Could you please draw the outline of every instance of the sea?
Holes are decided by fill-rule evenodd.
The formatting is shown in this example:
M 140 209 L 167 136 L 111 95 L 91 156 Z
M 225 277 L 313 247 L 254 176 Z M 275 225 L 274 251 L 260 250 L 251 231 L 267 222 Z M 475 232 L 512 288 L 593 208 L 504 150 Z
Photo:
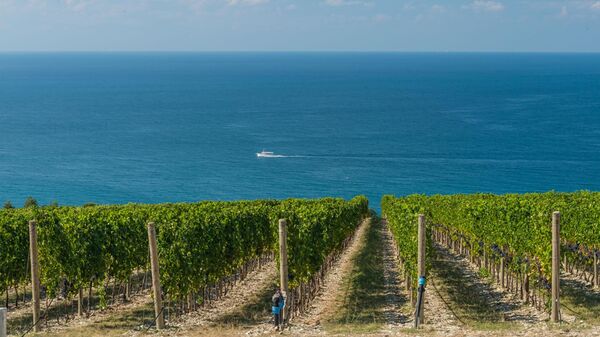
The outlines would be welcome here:
M 531 192 L 551 191 L 600 190 L 600 54 L 494 53 L 211 53 L 0 53 L 0 199 L 19 207 L 29 195 L 42 204 L 56 202 L 61 205 L 179 202 L 299 197 L 303 198 L 368 196 L 372 208 L 378 209 L 382 195 Z M 257 158 L 257 151 L 273 151 L 277 158 Z

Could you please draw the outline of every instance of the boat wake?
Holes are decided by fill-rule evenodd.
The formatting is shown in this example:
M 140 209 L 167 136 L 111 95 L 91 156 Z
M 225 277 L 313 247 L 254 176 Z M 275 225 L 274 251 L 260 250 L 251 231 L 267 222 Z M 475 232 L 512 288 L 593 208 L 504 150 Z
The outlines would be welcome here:
M 287 155 L 275 154 L 274 152 L 262 150 L 264 151 L 255 154 L 259 158 L 296 158 L 307 157 L 305 156 L 291 155 Z
M 290 156 L 281 155 L 269 154 L 266 155 L 262 155 L 258 156 L 257 154 L 257 157 L 262 158 L 285 158 Z

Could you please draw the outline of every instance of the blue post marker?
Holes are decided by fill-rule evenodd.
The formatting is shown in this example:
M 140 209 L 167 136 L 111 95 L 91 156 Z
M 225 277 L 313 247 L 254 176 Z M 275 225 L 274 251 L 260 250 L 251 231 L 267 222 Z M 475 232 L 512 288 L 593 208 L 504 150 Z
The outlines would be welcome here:
M 424 321 L 423 296 L 425 290 L 425 286 L 426 280 L 425 281 L 426 269 L 426 222 L 424 214 L 418 214 L 418 242 L 417 263 L 419 279 L 418 280 L 418 288 L 417 303 L 415 313 L 415 327 L 416 329 L 420 323 L 421 325 Z
M 420 276 L 418 282 L 418 294 L 415 313 L 415 323 L 414 327 L 417 328 L 421 322 L 420 321 L 421 315 L 423 308 L 423 295 L 425 291 L 426 279 L 424 276 Z

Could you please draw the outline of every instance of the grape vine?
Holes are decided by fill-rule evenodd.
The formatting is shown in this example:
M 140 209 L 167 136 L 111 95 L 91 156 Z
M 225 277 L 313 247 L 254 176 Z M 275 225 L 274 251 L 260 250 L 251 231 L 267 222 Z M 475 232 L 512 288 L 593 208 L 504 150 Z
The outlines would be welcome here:
M 58 289 L 71 295 L 88 286 L 98 286 L 110 279 L 125 282 L 137 270 L 147 270 L 148 259 L 147 221 L 156 222 L 161 280 L 164 292 L 174 299 L 180 299 L 229 275 L 249 261 L 277 249 L 277 219 L 287 216 L 289 225 L 290 271 L 298 281 L 304 280 L 317 270 L 326 255 L 338 246 L 355 228 L 369 210 L 366 197 L 357 197 L 349 201 L 331 198 L 312 200 L 293 199 L 282 201 L 269 200 L 226 202 L 208 202 L 148 205 L 135 204 L 111 206 L 77 207 L 49 207 L 0 211 L 0 291 L 5 291 L 10 287 L 29 282 L 28 262 L 28 220 L 37 220 L 41 283 L 50 296 L 56 296 Z

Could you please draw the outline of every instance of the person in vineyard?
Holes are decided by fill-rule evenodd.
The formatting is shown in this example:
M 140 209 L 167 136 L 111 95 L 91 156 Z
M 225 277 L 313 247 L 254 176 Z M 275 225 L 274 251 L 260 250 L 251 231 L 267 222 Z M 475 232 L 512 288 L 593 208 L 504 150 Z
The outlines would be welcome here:
M 275 329 L 280 331 L 280 328 L 283 323 L 283 321 L 281 315 L 283 309 L 285 305 L 285 298 L 282 293 L 280 289 L 276 289 L 275 293 L 272 297 L 272 311 Z

